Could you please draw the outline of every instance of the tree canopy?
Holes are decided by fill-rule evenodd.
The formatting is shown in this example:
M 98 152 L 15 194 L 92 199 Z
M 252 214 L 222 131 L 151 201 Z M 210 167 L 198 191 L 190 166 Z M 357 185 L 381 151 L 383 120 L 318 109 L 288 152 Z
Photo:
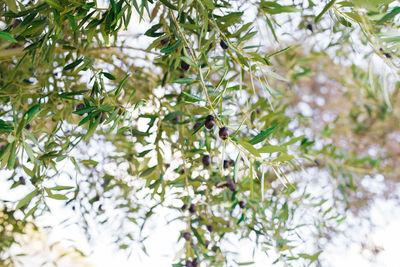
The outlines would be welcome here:
M 350 212 L 356 214 L 378 195 L 390 199 L 398 181 L 399 145 L 399 92 L 400 6 L 391 0 L 318 1 L 168 0 L 71 1 L 59 0 L 19 1 L 5 0 L 0 5 L 0 177 L 3 182 L 7 181 L 11 191 L 23 187 L 26 193 L 16 203 L 0 199 L 0 264 L 11 265 L 18 258 L 7 250 L 16 243 L 14 236 L 21 233 L 40 216 L 49 211 L 48 202 L 56 199 L 83 216 L 79 224 L 91 236 L 87 221 L 89 217 L 105 225 L 113 218 L 112 212 L 124 213 L 115 232 L 115 241 L 121 249 L 129 249 L 134 242 L 143 245 L 145 224 L 161 206 L 170 209 L 185 226 L 177 243 L 182 249 L 173 266 L 221 266 L 236 264 L 233 252 L 224 245 L 232 236 L 251 239 L 261 251 L 274 251 L 275 261 L 295 266 L 319 262 L 326 242 Z M 382 176 L 383 191 L 372 190 L 364 180 Z M 137 231 L 132 234 L 123 225 L 133 225 Z

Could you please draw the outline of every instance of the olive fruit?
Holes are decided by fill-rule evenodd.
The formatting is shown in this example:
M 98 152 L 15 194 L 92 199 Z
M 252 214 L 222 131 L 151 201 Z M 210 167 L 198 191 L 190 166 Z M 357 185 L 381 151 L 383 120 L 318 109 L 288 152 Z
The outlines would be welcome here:
M 228 46 L 224 40 L 221 40 L 220 43 L 221 48 L 225 50 L 229 47 Z
M 185 267 L 192 267 L 192 261 L 188 260 L 186 260 L 185 265 Z
M 189 212 L 191 213 L 195 213 L 196 211 L 196 205 L 195 204 L 191 204 L 189 208 Z
M 188 71 L 190 67 L 190 65 L 183 61 L 181 61 L 180 64 L 181 69 L 184 71 Z
M 19 19 L 15 19 L 15 21 L 13 23 L 12 27 L 14 28 L 18 26 L 22 21 Z
M 187 241 L 190 241 L 191 237 L 190 238 L 190 233 L 189 232 L 185 232 L 182 234 L 183 238 Z
M 213 232 L 214 228 L 213 225 L 207 225 L 206 227 L 209 232 Z
M 229 135 L 228 129 L 226 127 L 222 127 L 221 129 L 220 127 L 219 133 L 219 137 L 223 140 L 224 140 L 228 139 Z
M 392 57 L 390 53 L 386 52 L 384 52 L 383 55 L 387 58 L 391 58 Z
M 208 115 L 205 120 L 205 127 L 210 130 L 214 127 L 215 123 L 215 119 L 214 116 L 210 115 Z
M 228 160 L 224 160 L 223 163 L 223 168 L 226 169 L 230 166 L 228 165 L 230 165 Z
M 76 106 L 75 111 L 77 111 L 85 108 L 85 104 L 84 103 L 80 103 Z M 79 114 L 81 116 L 84 114 Z
M 243 207 L 244 209 L 246 205 L 246 201 L 242 200 L 238 202 L 239 207 L 243 209 Z
M 229 180 L 227 185 L 230 190 L 234 192 L 235 190 L 236 192 L 237 186 L 231 178 L 230 180 Z
M 204 155 L 202 159 L 202 162 L 205 167 L 206 167 L 210 166 L 211 162 L 211 159 L 209 155 Z
M 24 128 L 27 130 L 30 130 L 31 128 L 31 124 L 29 123 L 27 124 L 26 124 Z
M 19 179 L 19 183 L 23 185 L 25 185 L 26 184 L 25 179 L 23 176 L 20 176 Z
M 208 49 L 211 50 L 213 48 L 214 44 L 212 41 L 209 45 Z
M 160 41 L 160 43 L 163 47 L 164 46 L 168 43 L 169 43 L 169 37 L 167 37 L 163 39 Z
M 96 121 L 100 115 L 101 116 L 100 119 L 100 121 L 98 122 L 103 123 L 104 122 L 106 118 L 105 117 L 105 113 L 103 112 L 99 112 L 95 117 Z
M 197 267 L 199 263 L 198 260 L 197 256 L 196 258 L 193 259 L 191 265 L 193 267 Z
M 181 208 L 182 212 L 183 211 L 187 209 L 187 204 L 183 204 L 183 206 Z

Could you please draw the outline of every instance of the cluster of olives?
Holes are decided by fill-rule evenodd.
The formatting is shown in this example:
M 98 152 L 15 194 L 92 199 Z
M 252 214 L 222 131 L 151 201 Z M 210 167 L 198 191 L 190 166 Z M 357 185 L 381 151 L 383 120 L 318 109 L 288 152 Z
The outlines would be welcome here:
M 214 128 L 215 124 L 215 117 L 212 115 L 208 115 L 205 119 L 204 123 L 205 127 L 209 130 L 211 130 Z M 227 127 L 221 127 L 219 130 L 219 137 L 223 140 L 227 140 L 229 136 L 229 132 Z M 197 122 L 194 126 L 194 130 L 198 129 L 201 125 L 201 122 Z
M 197 257 L 196 257 L 194 258 L 192 259 L 194 260 L 186 260 L 185 265 L 185 267 L 197 267 L 199 263 Z

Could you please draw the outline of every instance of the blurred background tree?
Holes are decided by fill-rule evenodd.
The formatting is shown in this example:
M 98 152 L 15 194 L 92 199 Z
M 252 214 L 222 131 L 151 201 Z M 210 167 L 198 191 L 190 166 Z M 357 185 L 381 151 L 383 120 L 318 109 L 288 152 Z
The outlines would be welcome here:
M 0 20 L 0 142 L 1 178 L 14 190 L 23 187 L 25 193 L 16 204 L 2 200 L 0 264 L 12 265 L 15 260 L 6 250 L 16 243 L 14 236 L 43 215 L 50 212 L 48 202 L 56 199 L 81 216 L 79 224 L 91 238 L 90 219 L 102 224 L 119 221 L 114 233 L 115 242 L 122 249 L 129 249 L 134 242 L 143 246 L 145 223 L 162 207 L 170 209 L 185 226 L 180 236 L 184 243 L 173 266 L 218 266 L 235 263 L 234 252 L 225 245 L 232 235 L 253 240 L 260 250 L 275 253 L 277 262 L 296 265 L 318 262 L 325 245 L 349 213 L 359 215 L 376 197 L 397 198 L 393 193 L 398 185 L 399 140 L 398 81 L 400 39 L 399 20 L 400 7 L 393 1 L 272 1 L 174 0 L 66 1 L 62 0 L 24 1 L 5 0 L 1 3 Z M 378 181 L 380 190 L 370 186 L 369 180 Z M 136 227 L 133 235 L 130 226 Z

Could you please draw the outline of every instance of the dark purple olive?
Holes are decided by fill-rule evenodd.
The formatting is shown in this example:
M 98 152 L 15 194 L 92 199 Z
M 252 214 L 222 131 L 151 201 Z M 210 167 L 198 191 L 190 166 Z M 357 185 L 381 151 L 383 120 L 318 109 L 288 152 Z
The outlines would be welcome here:
M 183 61 L 181 61 L 180 64 L 181 69 L 184 71 L 188 71 L 190 67 L 190 65 Z
M 190 233 L 189 232 L 185 232 L 182 234 L 183 238 L 187 241 L 190 241 L 191 237 L 190 238 Z
M 212 41 L 209 45 L 208 49 L 211 50 L 213 48 L 214 44 Z
M 182 168 L 179 173 L 182 174 L 186 173 L 185 172 L 184 168 Z
M 211 162 L 211 159 L 209 155 L 204 155 L 202 159 L 202 162 L 205 167 L 206 167 L 210 166 Z
M 276 196 L 277 195 L 277 191 L 274 189 L 273 188 L 272 196 Z
M 229 167 L 229 161 L 228 160 L 224 160 L 223 163 L 223 168 L 226 169 Z
M 226 127 L 222 127 L 221 129 L 220 127 L 219 133 L 219 137 L 223 140 L 224 140 L 228 139 L 229 135 L 228 129 Z
M 208 231 L 211 232 L 213 232 L 214 228 L 213 225 L 208 225 L 206 226 Z
M 189 208 L 189 212 L 193 214 L 194 213 L 196 212 L 196 205 L 195 204 L 191 204 Z
M 19 179 L 19 183 L 23 185 L 25 185 L 26 184 L 25 179 L 23 176 L 20 176 Z
M 210 130 L 214 127 L 215 123 L 215 119 L 214 116 L 210 115 L 208 115 L 205 120 L 205 127 Z
M 192 267 L 192 261 L 188 260 L 186 260 L 185 265 L 185 267 Z
M 392 57 L 390 53 L 386 52 L 382 54 L 387 58 L 391 58 Z
M 306 26 L 306 28 L 312 32 L 313 32 L 313 25 L 310 23 L 309 22 Z
M 100 120 L 99 123 L 103 123 L 105 120 L 106 119 L 105 114 L 104 112 L 99 112 L 95 117 L 96 121 L 100 115 L 101 114 Z
M 29 123 L 27 124 L 26 124 L 24 128 L 27 130 L 30 130 L 31 128 L 31 124 Z
M 183 206 L 181 208 L 182 212 L 183 211 L 187 209 L 187 204 L 183 204 Z
M 256 108 L 255 111 L 257 114 L 260 114 L 261 112 L 260 108 Z
M 164 46 L 168 43 L 169 43 L 169 37 L 167 37 L 163 39 L 160 41 L 160 43 L 163 47 Z
M 199 263 L 198 260 L 197 256 L 196 259 L 195 257 L 192 261 L 192 265 L 190 266 L 194 267 L 197 267 Z
M 240 200 L 238 204 L 239 206 L 239 207 L 243 209 L 243 207 L 244 209 L 246 205 L 246 201 L 245 200 L 241 200 L 241 202 Z
M 229 180 L 227 185 L 230 190 L 234 192 L 235 190 L 236 192 L 237 186 L 232 179 L 230 180 Z
M 220 41 L 220 45 L 222 49 L 226 50 L 228 47 L 228 46 L 224 40 L 223 39 Z
M 75 111 L 77 111 L 85 108 L 85 104 L 84 103 L 80 103 L 76 106 Z M 81 116 L 83 116 L 83 114 L 78 114 Z
M 14 28 L 18 26 L 22 21 L 19 19 L 15 19 L 12 26 Z
M 213 252 L 217 252 L 218 248 L 217 246 L 213 246 L 212 249 Z

